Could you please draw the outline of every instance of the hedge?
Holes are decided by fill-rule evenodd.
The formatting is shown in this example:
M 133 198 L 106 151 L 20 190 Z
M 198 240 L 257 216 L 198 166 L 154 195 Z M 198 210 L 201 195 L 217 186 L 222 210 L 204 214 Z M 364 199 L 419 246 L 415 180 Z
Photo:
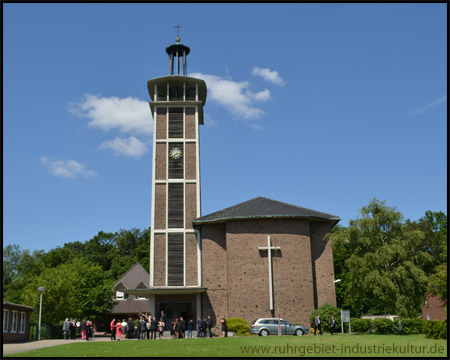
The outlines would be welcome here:
M 447 339 L 447 320 L 443 320 L 445 321 L 428 321 L 424 322 L 423 329 L 424 335 L 425 333 L 426 338 L 439 339 Z

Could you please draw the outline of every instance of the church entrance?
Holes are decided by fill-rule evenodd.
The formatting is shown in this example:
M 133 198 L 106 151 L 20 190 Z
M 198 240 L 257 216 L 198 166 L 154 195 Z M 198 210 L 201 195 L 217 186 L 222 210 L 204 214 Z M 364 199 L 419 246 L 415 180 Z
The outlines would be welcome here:
M 195 295 L 158 295 L 155 299 L 156 304 L 155 308 L 156 312 L 156 318 L 159 320 L 161 312 L 163 310 L 166 315 L 166 330 L 170 330 L 170 325 L 174 319 L 182 317 L 187 323 L 191 318 L 196 324 L 196 299 Z

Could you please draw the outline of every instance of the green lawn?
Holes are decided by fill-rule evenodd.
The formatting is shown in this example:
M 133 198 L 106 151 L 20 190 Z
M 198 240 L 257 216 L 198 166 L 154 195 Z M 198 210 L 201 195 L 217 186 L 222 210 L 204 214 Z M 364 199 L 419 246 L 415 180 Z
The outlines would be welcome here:
M 280 337 L 276 336 L 262 337 L 255 336 L 222 338 L 159 340 L 153 341 L 143 340 L 88 342 L 69 344 L 11 355 L 21 357 L 165 357 L 221 357 L 268 356 L 345 357 L 366 357 L 370 356 L 387 357 L 447 357 L 447 341 L 426 339 L 423 335 L 389 335 L 343 334 L 316 336 L 310 335 L 301 337 L 287 336 Z

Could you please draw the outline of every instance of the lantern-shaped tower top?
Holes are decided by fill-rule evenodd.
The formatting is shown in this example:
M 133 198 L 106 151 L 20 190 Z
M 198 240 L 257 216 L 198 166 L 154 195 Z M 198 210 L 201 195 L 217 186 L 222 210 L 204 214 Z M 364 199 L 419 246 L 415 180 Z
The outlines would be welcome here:
M 186 57 L 190 52 L 190 48 L 180 43 L 181 40 L 179 36 L 179 32 L 180 24 L 174 27 L 177 28 L 176 44 L 173 44 L 167 47 L 166 50 L 168 57 L 169 75 L 175 75 L 180 75 L 180 60 L 182 60 L 182 75 L 187 76 L 187 62 Z M 177 66 L 177 70 L 176 74 L 174 74 L 174 66 L 176 60 Z

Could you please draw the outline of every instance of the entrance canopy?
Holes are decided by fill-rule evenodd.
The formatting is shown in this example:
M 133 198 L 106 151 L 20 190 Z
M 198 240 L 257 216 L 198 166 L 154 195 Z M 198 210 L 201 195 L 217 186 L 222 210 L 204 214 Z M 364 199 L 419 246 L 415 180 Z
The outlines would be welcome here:
M 195 294 L 199 294 L 207 291 L 207 288 L 193 287 L 180 286 L 180 287 L 173 286 L 169 287 L 165 287 L 161 286 L 162 287 L 157 287 L 134 289 L 116 289 L 119 291 L 129 294 L 141 297 L 148 297 L 152 295 L 180 295 Z

